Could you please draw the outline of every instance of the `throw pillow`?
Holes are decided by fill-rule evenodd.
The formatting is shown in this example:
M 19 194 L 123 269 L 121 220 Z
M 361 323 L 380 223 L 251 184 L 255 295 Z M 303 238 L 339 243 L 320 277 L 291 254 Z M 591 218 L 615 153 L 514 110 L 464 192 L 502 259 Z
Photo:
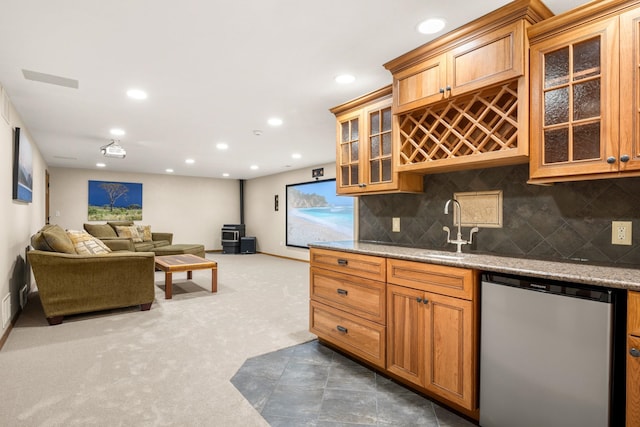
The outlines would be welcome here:
M 116 226 L 116 231 L 119 237 L 131 238 L 134 243 L 139 243 L 143 241 L 140 235 L 136 226 Z
M 95 237 L 84 231 L 72 230 L 67 230 L 67 234 L 73 243 L 76 253 L 83 255 L 89 255 L 110 253 L 111 251 L 102 241 Z
M 150 225 L 138 225 L 137 228 L 138 228 L 138 232 L 142 238 L 143 241 L 147 242 L 152 240 L 151 228 Z
M 46 251 L 72 254 L 76 253 L 72 242 L 64 230 L 60 226 L 50 224 L 45 226 L 31 237 L 31 244 L 34 249 Z
M 89 233 L 95 237 L 100 238 L 114 238 L 118 236 L 115 231 L 110 225 L 106 224 L 96 224 L 84 223 L 84 229 Z

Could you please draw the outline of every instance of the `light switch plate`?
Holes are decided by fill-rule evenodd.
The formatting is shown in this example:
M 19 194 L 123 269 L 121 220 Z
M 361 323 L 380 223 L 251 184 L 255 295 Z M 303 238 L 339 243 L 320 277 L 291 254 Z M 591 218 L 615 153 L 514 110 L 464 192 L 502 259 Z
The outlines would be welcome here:
M 393 217 L 392 220 L 392 232 L 400 232 L 400 218 L 398 217 Z

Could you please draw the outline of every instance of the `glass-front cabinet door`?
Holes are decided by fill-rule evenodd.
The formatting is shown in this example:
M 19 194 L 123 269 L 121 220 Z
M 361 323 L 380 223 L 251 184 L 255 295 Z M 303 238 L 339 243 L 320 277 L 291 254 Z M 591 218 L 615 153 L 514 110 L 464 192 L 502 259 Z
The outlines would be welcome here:
M 423 192 L 423 181 L 421 175 L 406 173 L 401 176 L 396 169 L 394 153 L 393 128 L 392 100 L 391 85 L 330 109 L 336 116 L 337 130 L 336 169 L 337 193 L 343 195 L 377 194 L 399 192 Z
M 368 159 L 368 172 L 367 185 L 378 184 L 392 181 L 392 123 L 391 102 L 386 102 L 382 105 L 378 105 L 373 108 L 367 109 L 366 114 L 368 133 L 368 143 L 366 155 Z
M 562 36 L 553 37 L 531 47 L 531 177 L 534 182 L 536 178 L 564 177 L 612 172 L 617 171 L 620 163 L 618 75 L 618 18 L 583 27 Z
M 355 113 L 341 118 L 338 122 L 338 128 L 339 140 L 337 152 L 338 171 L 338 181 L 337 183 L 338 189 L 358 188 L 361 184 L 360 175 L 360 113 Z

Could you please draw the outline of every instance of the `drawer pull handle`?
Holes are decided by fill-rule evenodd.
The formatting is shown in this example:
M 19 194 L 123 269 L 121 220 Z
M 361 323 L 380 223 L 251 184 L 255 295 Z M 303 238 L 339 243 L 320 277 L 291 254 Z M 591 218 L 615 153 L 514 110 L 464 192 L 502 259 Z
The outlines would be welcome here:
M 635 348 L 631 348 L 629 352 L 632 357 L 640 357 L 640 350 L 639 350 Z
M 348 260 L 346 259 L 338 259 L 337 261 L 339 265 L 343 265 L 344 266 L 348 265 Z
M 338 325 L 336 328 L 339 332 L 344 333 L 346 334 L 348 331 L 348 329 L 342 326 Z
M 337 293 L 343 295 L 345 295 L 345 297 L 348 293 L 348 291 L 343 289 L 337 289 Z

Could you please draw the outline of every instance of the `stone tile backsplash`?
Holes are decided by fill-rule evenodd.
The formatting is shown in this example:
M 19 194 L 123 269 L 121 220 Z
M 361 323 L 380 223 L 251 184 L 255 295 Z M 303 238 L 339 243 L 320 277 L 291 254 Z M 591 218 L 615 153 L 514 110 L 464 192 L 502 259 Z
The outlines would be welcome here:
M 502 255 L 557 259 L 584 259 L 594 262 L 619 263 L 640 268 L 640 178 L 629 178 L 560 183 L 550 186 L 527 185 L 528 165 L 512 166 L 424 176 L 424 194 L 369 195 L 359 197 L 359 239 L 426 248 L 455 251 L 455 245 L 446 244 L 446 233 L 441 229 L 445 224 L 455 233 L 452 214 L 444 215 L 444 204 L 457 192 L 503 190 L 503 228 L 483 228 L 474 236 L 475 244 L 463 247 L 463 252 L 477 251 Z M 632 246 L 611 245 L 611 224 L 613 220 L 632 221 Z M 401 233 L 391 232 L 392 217 L 401 217 Z M 463 238 L 468 239 L 469 227 L 462 227 Z

